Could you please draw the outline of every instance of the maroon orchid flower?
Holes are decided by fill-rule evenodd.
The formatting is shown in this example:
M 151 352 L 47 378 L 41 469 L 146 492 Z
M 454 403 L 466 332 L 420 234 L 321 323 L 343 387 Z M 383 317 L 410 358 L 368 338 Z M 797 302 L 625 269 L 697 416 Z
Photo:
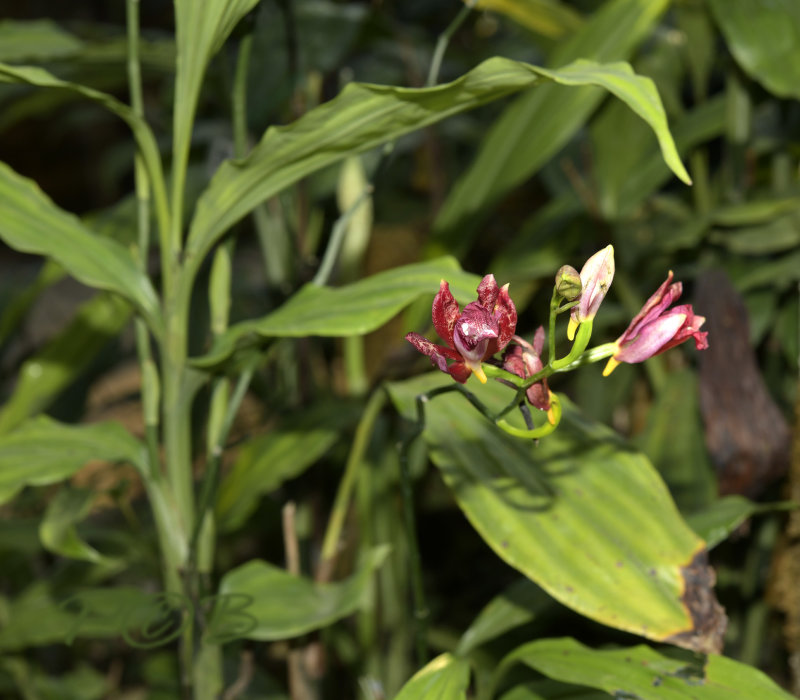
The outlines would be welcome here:
M 533 343 L 529 343 L 519 336 L 513 336 L 511 345 L 507 347 L 503 356 L 503 368 L 508 371 L 524 379 L 531 377 L 541 371 L 544 367 L 541 357 L 545 340 L 545 333 L 544 328 L 540 326 L 535 333 Z M 550 419 L 551 400 L 549 388 L 545 377 L 526 389 L 526 395 L 530 405 L 547 412 Z
M 708 348 L 707 333 L 698 330 L 705 321 L 704 317 L 695 314 L 691 305 L 687 304 L 667 308 L 682 295 L 682 282 L 672 283 L 673 275 L 671 270 L 666 280 L 648 300 L 640 311 L 634 318 L 624 333 L 615 341 L 616 349 L 603 371 L 603 375 L 607 376 L 621 363 L 638 363 L 663 352 L 693 337 L 696 348 L 702 350 Z
M 417 333 L 407 333 L 406 338 L 417 350 L 430 357 L 432 364 L 442 371 L 448 373 L 458 382 L 465 383 L 472 372 L 483 384 L 488 381 L 480 363 L 505 348 L 514 334 L 517 320 L 516 309 L 508 294 L 508 285 L 499 288 L 493 275 L 488 274 L 477 287 L 478 301 L 467 304 L 462 313 L 450 291 L 448 283 L 442 279 L 439 291 L 433 300 L 432 317 L 434 326 L 439 336 L 446 342 L 448 347 L 438 346 Z M 448 366 L 448 360 L 453 362 Z

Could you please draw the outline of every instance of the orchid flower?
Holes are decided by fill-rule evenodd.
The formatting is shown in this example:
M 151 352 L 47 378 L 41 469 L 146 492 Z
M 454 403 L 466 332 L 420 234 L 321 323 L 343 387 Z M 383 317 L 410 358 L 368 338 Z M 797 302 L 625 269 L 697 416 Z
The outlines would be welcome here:
M 477 289 L 478 300 L 467 304 L 462 312 L 449 289 L 448 283 L 442 279 L 439 291 L 434 299 L 432 309 L 432 320 L 438 334 L 448 347 L 438 346 L 417 333 L 407 333 L 406 338 L 417 350 L 430 357 L 432 364 L 442 371 L 448 373 L 458 382 L 465 383 L 472 372 L 483 384 L 488 380 L 480 363 L 501 350 L 510 342 L 516 328 L 517 316 L 515 307 L 508 294 L 508 285 L 499 288 L 493 275 L 489 274 L 483 278 Z
M 624 332 L 615 342 L 615 351 L 602 373 L 606 377 L 621 363 L 638 363 L 663 352 L 689 339 L 694 337 L 696 349 L 701 350 L 708 348 L 707 333 L 699 330 L 705 321 L 704 317 L 695 314 L 691 305 L 687 304 L 667 308 L 682 295 L 682 282 L 672 283 L 673 274 L 671 270 L 666 280 L 648 300 Z
M 503 369 L 525 379 L 533 376 L 542 370 L 544 366 L 541 357 L 545 340 L 545 333 L 544 328 L 540 326 L 537 330 L 532 344 L 520 337 L 515 335 L 512 339 L 512 344 L 507 347 L 503 356 Z M 551 397 L 546 378 L 543 378 L 526 389 L 526 396 L 529 403 L 540 410 L 547 411 L 550 422 L 554 422 L 551 411 Z
M 572 309 L 567 331 L 569 340 L 573 340 L 579 324 L 593 320 L 612 282 L 615 271 L 614 250 L 611 244 L 590 257 L 581 269 L 580 275 L 582 290 L 578 304 Z

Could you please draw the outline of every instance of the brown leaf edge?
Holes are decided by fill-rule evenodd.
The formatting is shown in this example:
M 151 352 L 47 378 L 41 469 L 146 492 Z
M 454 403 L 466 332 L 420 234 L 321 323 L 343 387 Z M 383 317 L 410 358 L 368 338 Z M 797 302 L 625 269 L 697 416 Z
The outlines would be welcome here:
M 708 562 L 708 550 L 702 547 L 693 557 L 687 566 L 680 568 L 683 585 L 681 600 L 693 623 L 691 628 L 667 637 L 663 641 L 704 654 L 721 653 L 723 645 L 723 638 L 727 625 L 727 618 L 724 608 L 719 604 L 713 589 L 716 579 L 715 573 Z

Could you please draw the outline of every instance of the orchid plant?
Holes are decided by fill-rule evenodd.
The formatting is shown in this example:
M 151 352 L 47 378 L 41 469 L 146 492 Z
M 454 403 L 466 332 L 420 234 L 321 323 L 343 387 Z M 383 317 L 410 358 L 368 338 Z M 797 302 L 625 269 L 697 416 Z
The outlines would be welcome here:
M 706 319 L 694 313 L 690 303 L 669 308 L 682 294 L 682 283 L 672 283 L 672 271 L 615 342 L 588 349 L 594 319 L 611 286 L 615 270 L 613 246 L 609 245 L 590 257 L 579 272 L 570 266 L 563 266 L 556 274 L 549 319 L 551 341 L 547 364 L 541 358 L 547 337 L 541 325 L 534 334 L 532 344 L 516 334 L 517 313 L 506 284 L 500 289 L 491 273 L 484 277 L 477 289 L 478 300 L 470 303 L 461 312 L 444 279 L 432 304 L 432 319 L 435 330 L 448 346 L 437 346 L 416 332 L 407 333 L 406 339 L 420 352 L 430 357 L 432 364 L 463 385 L 472 373 L 485 385 L 488 375 L 516 389 L 516 395 L 502 412 L 494 413 L 473 396 L 468 397 L 475 407 L 506 432 L 521 437 L 537 439 L 552 432 L 560 421 L 559 398 L 549 390 L 547 379 L 550 375 L 609 358 L 602 375 L 607 376 L 621 363 L 639 363 L 693 338 L 698 351 L 708 348 L 707 333 L 699 330 Z M 570 311 L 567 337 L 573 344 L 568 354 L 560 359 L 556 357 L 554 336 L 557 315 Z M 515 428 L 502 418 L 516 406 L 522 410 L 528 430 Z M 528 405 L 547 413 L 545 425 L 534 427 Z M 502 358 L 496 355 L 505 348 Z M 464 387 L 453 387 L 465 393 Z

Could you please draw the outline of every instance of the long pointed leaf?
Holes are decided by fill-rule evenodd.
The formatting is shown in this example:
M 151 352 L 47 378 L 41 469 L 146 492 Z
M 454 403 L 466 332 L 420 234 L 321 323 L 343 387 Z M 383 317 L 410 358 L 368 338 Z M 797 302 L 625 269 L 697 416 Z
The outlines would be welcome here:
M 466 660 L 448 653 L 438 656 L 417 672 L 403 687 L 394 700 L 417 700 L 423 698 L 427 700 L 465 700 L 470 678 L 469 665 Z
M 433 88 L 411 89 L 356 83 L 349 84 L 338 97 L 309 112 L 296 122 L 287 126 L 270 128 L 248 157 L 239 161 L 225 161 L 199 200 L 191 225 L 187 250 L 197 265 L 224 232 L 261 202 L 305 176 L 352 154 L 368 150 L 412 131 L 532 86 L 544 80 L 568 86 L 601 86 L 618 96 L 647 121 L 659 137 L 665 159 L 680 178 L 689 179 L 674 149 L 663 108 L 651 80 L 633 74 L 629 66 L 620 63 L 602 65 L 580 60 L 555 71 L 503 58 L 491 58 L 451 83 Z

